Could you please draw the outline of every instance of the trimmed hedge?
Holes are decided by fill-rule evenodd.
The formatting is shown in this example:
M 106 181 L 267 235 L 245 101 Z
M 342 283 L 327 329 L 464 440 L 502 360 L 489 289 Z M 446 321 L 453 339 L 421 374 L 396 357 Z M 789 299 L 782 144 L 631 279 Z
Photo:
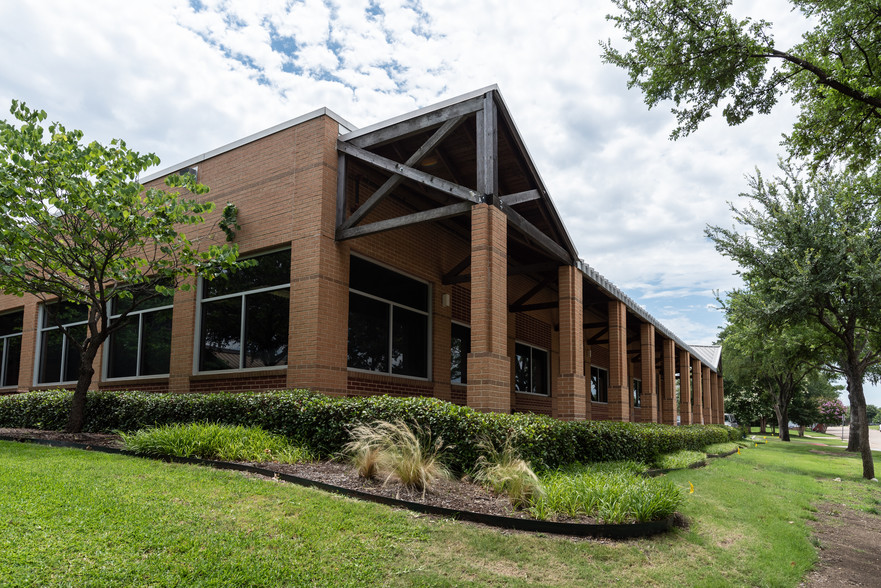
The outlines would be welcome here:
M 258 425 L 270 432 L 280 433 L 322 455 L 335 454 L 349 439 L 348 430 L 357 423 L 370 423 L 378 420 L 415 422 L 452 447 L 445 455 L 445 461 L 457 472 L 471 471 L 479 454 L 478 442 L 485 437 L 499 443 L 512 436 L 523 458 L 537 469 L 551 469 L 577 463 L 629 460 L 651 463 L 659 455 L 684 449 L 699 450 L 708 445 L 740 439 L 739 431 L 720 425 L 692 425 L 676 427 L 666 425 L 601 421 L 560 421 L 543 415 L 485 413 L 432 398 L 399 398 L 387 396 L 355 397 L 332 397 L 306 390 L 292 390 L 255 393 L 182 394 L 94 391 L 88 392 L 84 430 L 89 432 L 134 431 L 145 427 L 175 423 L 212 422 L 233 425 Z M 0 426 L 62 430 L 66 425 L 71 399 L 69 391 L 47 391 L 0 397 Z

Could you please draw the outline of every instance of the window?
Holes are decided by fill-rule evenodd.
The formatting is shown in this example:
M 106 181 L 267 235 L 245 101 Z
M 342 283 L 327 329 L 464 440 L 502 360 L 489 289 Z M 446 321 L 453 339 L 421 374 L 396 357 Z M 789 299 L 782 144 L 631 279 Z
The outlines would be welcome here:
M 467 384 L 467 357 L 470 352 L 470 327 L 456 323 L 452 323 L 451 328 L 451 383 Z
M 591 400 L 594 402 L 608 403 L 608 374 L 607 370 L 593 366 L 591 366 Z
M 423 378 L 428 378 L 429 336 L 429 286 L 425 283 L 408 277 L 360 258 L 352 256 L 350 260 L 348 339 L 347 363 L 349 368 L 368 371 Z
M 548 355 L 547 351 L 521 343 L 515 343 L 515 391 L 520 392 L 548 395 Z
M 107 346 L 107 378 L 113 378 L 164 375 L 169 373 L 171 350 L 172 311 L 173 296 L 161 296 L 146 303 L 144 307 L 129 314 L 126 324 L 110 335 Z M 112 307 L 111 324 L 123 313 L 130 308 L 130 300 L 114 299 Z
M 202 296 L 200 308 L 199 359 L 198 371 L 209 371 L 283 366 L 287 363 L 290 301 L 290 249 L 254 258 L 256 264 L 230 275 L 202 282 Z
M 42 314 L 38 336 L 39 344 L 38 384 L 51 384 L 76 381 L 79 376 L 80 350 L 72 339 L 84 340 L 87 332 L 88 309 L 85 305 L 62 302 L 58 302 L 42 306 Z M 66 333 L 56 325 L 56 321 L 64 326 Z
M 641 407 L 641 396 L 642 388 L 640 379 L 633 379 L 632 384 L 633 406 L 636 407 Z
M 17 386 L 19 372 L 23 318 L 23 310 L 11 313 L 0 315 L 0 386 L 4 387 Z

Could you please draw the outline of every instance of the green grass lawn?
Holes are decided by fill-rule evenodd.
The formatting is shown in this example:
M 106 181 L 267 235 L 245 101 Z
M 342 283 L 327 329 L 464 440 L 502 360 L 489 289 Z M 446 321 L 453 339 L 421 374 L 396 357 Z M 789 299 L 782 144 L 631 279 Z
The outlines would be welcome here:
M 796 586 L 817 558 L 807 523 L 820 503 L 831 502 L 877 514 L 881 499 L 881 487 L 861 479 L 860 461 L 834 445 L 835 439 L 798 439 L 787 445 L 768 435 L 768 444 L 741 448 L 741 454 L 712 461 L 707 468 L 670 473 L 667 478 L 684 489 L 695 487 L 681 510 L 691 522 L 691 527 L 654 538 L 619 542 L 585 540 L 511 532 L 426 517 L 234 473 L 119 456 L 0 442 L 0 584 L 7 586 L 341 585 L 446 586 L 476 585 L 534 586 Z

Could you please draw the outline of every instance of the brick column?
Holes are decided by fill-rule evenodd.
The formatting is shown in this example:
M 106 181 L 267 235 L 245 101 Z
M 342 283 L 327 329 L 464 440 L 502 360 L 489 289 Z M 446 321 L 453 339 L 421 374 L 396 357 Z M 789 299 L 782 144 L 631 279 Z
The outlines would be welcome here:
M 712 413 L 712 392 L 710 380 L 710 370 L 708 366 L 702 366 L 702 386 L 703 408 L 703 422 L 706 424 L 712 424 L 713 420 Z
M 675 342 L 671 339 L 664 338 L 662 342 L 663 363 L 662 384 L 661 394 L 663 397 L 662 406 L 661 421 L 663 424 L 676 425 L 675 386 Z
M 585 420 L 587 407 L 586 386 L 584 370 L 582 274 L 576 267 L 567 265 L 558 268 L 559 298 L 559 373 L 557 379 L 557 399 L 553 404 L 555 417 L 566 420 Z
M 718 424 L 718 408 L 719 404 L 718 399 L 718 373 L 710 371 L 710 377 L 709 375 L 711 388 L 711 406 L 710 408 L 711 420 L 713 424 Z
M 642 383 L 641 422 L 658 422 L 655 360 L 655 327 L 650 323 L 642 323 L 640 326 L 641 344 L 641 376 Z
M 724 378 L 720 375 L 718 379 L 719 384 L 718 399 L 718 420 L 720 423 L 724 422 Z
M 190 391 L 190 377 L 197 371 L 198 366 L 194 364 L 194 332 L 196 327 L 197 297 L 197 288 L 194 287 L 187 291 L 175 291 L 172 313 L 172 320 L 168 391 L 174 393 L 185 393 Z M 200 334 L 196 333 L 197 339 Z
M 38 299 L 31 295 L 25 295 L 24 299 L 21 344 L 21 350 L 17 391 L 22 392 L 30 390 L 34 385 L 37 378 L 37 371 L 40 367 L 36 365 L 37 347 L 37 333 L 40 307 Z
M 628 378 L 627 338 L 626 325 L 626 308 L 623 302 L 615 300 L 608 303 L 609 325 L 609 380 L 608 398 L 609 420 L 630 421 L 632 403 Z
M 504 213 L 496 207 L 484 203 L 472 207 L 471 220 L 472 241 L 471 246 L 471 352 L 468 357 L 468 380 L 467 405 L 481 411 L 511 412 L 511 363 L 507 353 L 508 310 L 507 305 L 507 222 Z
M 702 374 L 702 362 L 698 359 L 692 358 L 692 367 L 693 395 L 694 401 L 692 409 L 692 423 L 697 424 L 703 424 L 703 397 Z
M 290 322 L 287 385 L 312 388 L 328 394 L 341 395 L 346 393 L 348 382 L 347 366 L 349 245 L 335 241 L 338 170 L 339 157 L 336 148 L 339 125 L 327 116 L 296 127 L 293 149 L 294 183 L 291 197 L 293 205 L 291 265 Z
M 693 423 L 691 404 L 691 383 L 690 372 L 691 364 L 690 353 L 684 350 L 680 350 L 680 402 L 679 409 L 680 421 L 682 425 L 691 424 Z

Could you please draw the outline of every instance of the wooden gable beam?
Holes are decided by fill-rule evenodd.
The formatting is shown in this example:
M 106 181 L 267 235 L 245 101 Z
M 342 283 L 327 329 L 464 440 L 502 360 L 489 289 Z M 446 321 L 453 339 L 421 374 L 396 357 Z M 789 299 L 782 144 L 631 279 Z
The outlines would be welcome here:
M 601 331 L 589 339 L 588 338 L 587 344 L 589 345 L 598 343 L 603 342 L 608 342 L 608 338 L 604 339 L 602 338 L 607 336 L 609 330 L 608 327 L 604 327 Z
M 390 219 L 383 220 L 342 230 L 338 230 L 336 239 L 340 241 L 377 233 L 434 220 L 439 220 L 465 214 L 470 212 L 473 204 L 469 202 L 459 202 L 447 206 L 414 213 Z
M 483 108 L 483 95 L 400 122 L 354 138 L 347 142 L 357 147 L 364 148 L 378 145 L 390 141 L 400 139 L 432 127 L 451 119 L 469 115 Z
M 522 307 L 525 303 L 546 287 L 553 281 L 553 277 L 547 277 L 540 281 L 532 288 L 522 296 L 512 303 L 509 307 L 509 312 L 518 312 L 524 310 Z M 554 307 L 556 307 L 558 303 L 554 303 Z
M 557 259 L 568 265 L 572 263 L 572 258 L 569 252 L 543 233 L 522 216 L 511 208 L 511 206 L 503 202 L 498 202 L 498 206 L 505 214 L 508 218 L 509 222 L 535 244 Z
M 373 166 L 404 177 L 417 183 L 472 203 L 482 203 L 483 199 L 476 191 L 402 164 L 342 141 L 338 141 L 337 146 L 338 150 L 348 155 L 365 162 Z
M 346 220 L 337 226 L 343 231 L 355 225 L 375 207 L 381 200 L 395 189 L 405 179 L 399 174 L 395 173 L 390 177 Z M 459 126 L 465 119 L 464 115 L 460 117 L 448 120 L 412 155 L 403 164 L 408 167 L 414 166 L 433 150 Z
M 521 203 L 536 200 L 541 198 L 541 193 L 537 190 L 533 189 L 513 194 L 504 195 L 500 197 L 501 201 L 511 206 Z
M 448 281 L 459 276 L 463 270 L 470 266 L 471 262 L 471 257 L 468 255 L 448 272 L 442 276 L 442 284 L 448 284 L 452 283 Z M 470 275 L 469 278 L 470 281 Z

